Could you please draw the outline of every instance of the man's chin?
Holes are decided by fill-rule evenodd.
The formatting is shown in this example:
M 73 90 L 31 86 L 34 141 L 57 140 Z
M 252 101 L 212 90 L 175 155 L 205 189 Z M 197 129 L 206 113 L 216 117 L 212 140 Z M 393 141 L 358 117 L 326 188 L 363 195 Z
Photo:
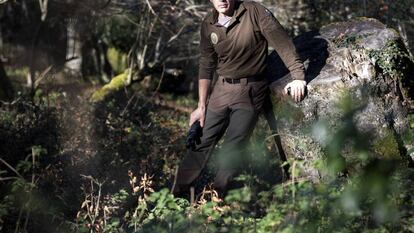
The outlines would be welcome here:
M 227 9 L 220 9 L 218 12 L 222 14 L 226 14 L 230 11 Z

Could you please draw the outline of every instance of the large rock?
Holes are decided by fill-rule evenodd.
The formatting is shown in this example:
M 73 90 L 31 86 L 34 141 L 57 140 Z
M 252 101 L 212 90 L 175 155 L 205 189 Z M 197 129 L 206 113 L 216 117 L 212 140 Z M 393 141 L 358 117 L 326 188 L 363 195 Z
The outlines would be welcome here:
M 326 128 L 320 125 L 328 125 L 328 131 L 334 131 L 344 127 L 344 115 L 347 110 L 354 109 L 353 119 L 357 130 L 363 135 L 369 135 L 369 138 L 364 138 L 372 155 L 384 158 L 407 158 L 407 150 L 410 146 L 408 142 L 403 142 L 402 138 L 410 129 L 408 114 L 413 108 L 414 82 L 414 65 L 407 52 L 398 34 L 395 30 L 388 28 L 377 20 L 364 18 L 345 22 L 336 23 L 325 26 L 318 31 L 305 33 L 294 40 L 297 49 L 307 68 L 306 77 L 308 84 L 308 95 L 301 103 L 295 103 L 282 95 L 281 91 L 285 84 L 291 80 L 286 68 L 274 52 L 270 64 L 272 81 L 271 88 L 277 98 L 275 109 L 279 114 L 278 125 L 284 150 L 289 158 L 302 161 L 301 166 L 304 175 L 316 178 L 321 176 L 315 167 L 315 163 L 326 151 L 330 139 L 324 138 Z M 341 153 L 347 160 L 352 158 L 354 152 L 344 148 Z

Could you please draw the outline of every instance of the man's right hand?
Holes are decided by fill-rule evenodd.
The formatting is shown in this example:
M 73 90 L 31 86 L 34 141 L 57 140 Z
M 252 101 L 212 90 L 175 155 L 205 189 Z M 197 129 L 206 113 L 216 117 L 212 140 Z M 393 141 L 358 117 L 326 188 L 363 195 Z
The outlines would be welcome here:
M 298 102 L 302 100 L 305 95 L 306 87 L 306 81 L 302 80 L 293 80 L 293 81 L 287 84 L 284 88 L 284 94 L 290 94 L 295 101 Z
M 200 126 L 203 127 L 204 127 L 205 115 L 205 107 L 199 107 L 193 111 L 190 116 L 189 126 L 191 126 L 195 121 L 199 120 L 200 122 Z

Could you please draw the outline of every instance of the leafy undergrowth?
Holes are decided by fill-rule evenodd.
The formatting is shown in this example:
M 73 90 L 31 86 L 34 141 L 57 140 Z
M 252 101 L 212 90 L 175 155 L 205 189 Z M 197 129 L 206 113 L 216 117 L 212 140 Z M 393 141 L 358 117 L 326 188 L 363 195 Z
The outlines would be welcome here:
M 278 166 L 277 162 L 268 157 L 265 128 L 261 122 L 254 133 L 250 171 L 236 178 L 243 184 L 242 188 L 233 190 L 223 199 L 208 185 L 199 192 L 194 203 L 173 196 L 169 190 L 176 165 L 185 152 L 184 139 L 187 128 L 187 113 L 155 105 L 151 101 L 137 93 L 123 91 L 100 103 L 92 104 L 80 98 L 70 98 L 57 92 L 39 98 L 35 104 L 20 100 L 0 106 L 0 154 L 0 232 L 7 232 L 414 232 L 414 171 L 402 160 L 378 160 L 366 155 L 367 151 L 362 147 L 352 148 L 357 156 L 360 169 L 352 173 L 346 173 L 338 167 L 338 163 L 346 163 L 331 145 L 340 150 L 348 144 L 360 145 L 364 142 L 352 143 L 353 137 L 344 139 L 345 129 L 330 133 L 330 142 L 325 149 L 328 160 L 320 162 L 321 172 L 328 175 L 322 181 L 312 181 L 300 176 L 293 169 L 291 178 L 282 182 L 281 173 L 264 166 L 271 164 Z M 267 170 L 274 173 L 266 178 L 260 174 L 259 170 Z
M 84 227 L 95 227 L 102 219 L 103 213 L 100 209 L 97 217 L 90 216 L 90 208 L 86 211 L 86 207 L 96 194 L 100 204 L 96 207 L 102 209 L 106 206 L 111 213 L 104 213 L 110 217 L 124 214 L 127 210 L 135 205 L 136 200 L 131 196 L 120 203 L 114 200 L 118 192 L 125 190 L 131 191 L 130 176 L 142 177 L 147 173 L 153 182 L 152 188 L 157 190 L 169 186 L 177 163 L 185 148 L 183 139 L 186 129 L 187 114 L 155 105 L 146 99 L 134 93 L 123 92 L 115 95 L 108 101 L 97 104 L 91 104 L 81 98 L 69 98 L 66 94 L 54 93 L 38 98 L 35 104 L 21 99 L 1 106 L 0 143 L 1 160 L 0 165 L 0 198 L 0 228 L 5 232 L 23 232 L 25 228 L 30 232 L 57 232 L 52 229 L 66 229 L 70 232 Z M 112 209 L 111 202 L 120 204 L 119 208 Z M 96 192 L 97 187 L 101 188 L 99 198 Z M 81 212 L 85 209 L 86 213 Z

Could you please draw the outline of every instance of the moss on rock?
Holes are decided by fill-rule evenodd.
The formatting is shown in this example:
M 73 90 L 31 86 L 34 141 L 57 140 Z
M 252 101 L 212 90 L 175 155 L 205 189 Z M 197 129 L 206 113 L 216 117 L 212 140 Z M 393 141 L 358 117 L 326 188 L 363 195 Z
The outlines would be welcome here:
M 359 41 L 363 38 L 367 36 L 365 35 L 345 35 L 333 39 L 333 43 L 335 44 L 337 48 L 348 48 L 357 49 L 361 49 L 362 47 L 359 43 Z
M 114 92 L 119 90 L 124 87 L 127 86 L 127 81 L 129 72 L 125 70 L 125 72 L 114 77 L 109 83 L 105 85 L 101 88 L 99 90 L 95 91 L 91 97 L 91 101 L 94 102 L 99 102 L 103 100 L 110 94 Z
M 374 60 L 376 65 L 381 69 L 383 73 L 389 75 L 393 79 L 398 81 L 399 88 L 405 100 L 413 107 L 414 91 L 413 92 L 414 85 L 414 81 L 413 77 L 414 73 L 414 64 L 409 54 L 401 40 L 394 40 L 388 42 L 386 46 L 381 50 L 369 50 L 368 54 L 371 59 Z
M 383 73 L 390 75 L 392 77 L 403 77 L 408 64 L 404 60 L 409 58 L 409 53 L 405 50 L 401 41 L 389 41 L 383 50 L 369 50 L 368 53 L 369 57 L 374 60 L 377 65 L 382 69 Z
M 398 144 L 392 131 L 391 130 L 387 130 L 383 137 L 376 139 L 373 143 L 373 151 L 383 158 L 388 159 L 401 159 L 401 156 L 399 150 Z
M 107 52 L 107 54 L 108 60 L 112 68 L 116 73 L 120 73 L 127 68 L 126 61 L 127 55 L 121 52 L 115 48 L 109 48 Z

